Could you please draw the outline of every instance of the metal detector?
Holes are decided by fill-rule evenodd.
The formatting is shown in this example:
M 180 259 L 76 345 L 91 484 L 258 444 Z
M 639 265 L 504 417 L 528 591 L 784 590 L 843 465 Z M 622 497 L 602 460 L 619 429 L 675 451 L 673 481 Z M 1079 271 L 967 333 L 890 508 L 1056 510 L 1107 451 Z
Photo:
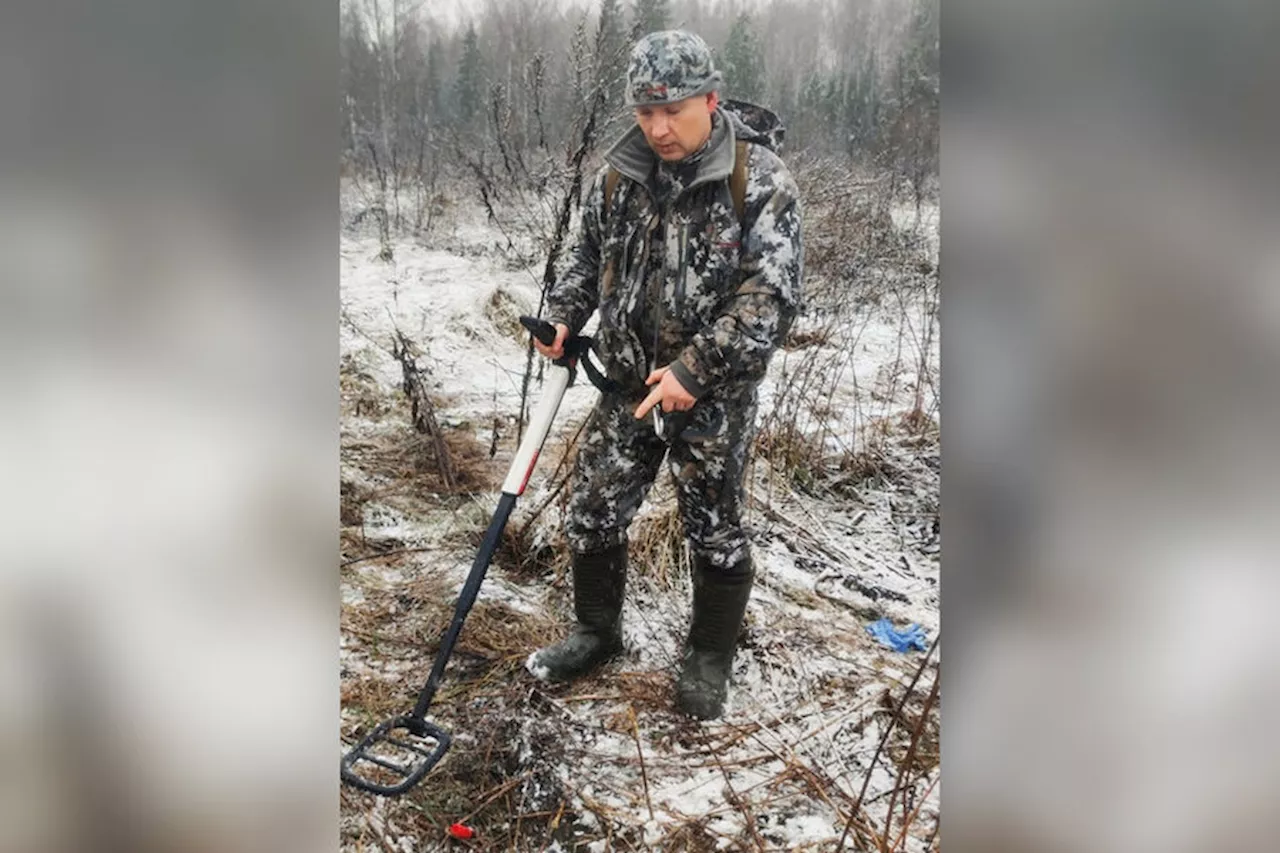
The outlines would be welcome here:
M 579 360 L 595 385 L 608 392 L 612 385 L 587 358 L 593 340 L 585 336 L 572 336 L 564 343 L 564 357 L 554 361 L 539 401 L 504 482 L 501 497 L 457 601 L 454 614 L 441 643 L 435 662 L 411 713 L 381 722 L 341 758 L 341 780 L 358 789 L 386 796 L 399 796 L 415 786 L 440 761 L 452 742 L 449 733 L 425 718 L 438 688 L 464 622 L 475 601 L 506 524 L 519 496 L 523 493 L 567 388 L 572 384 Z M 544 320 L 522 315 L 519 320 L 543 345 L 555 342 L 555 328 Z

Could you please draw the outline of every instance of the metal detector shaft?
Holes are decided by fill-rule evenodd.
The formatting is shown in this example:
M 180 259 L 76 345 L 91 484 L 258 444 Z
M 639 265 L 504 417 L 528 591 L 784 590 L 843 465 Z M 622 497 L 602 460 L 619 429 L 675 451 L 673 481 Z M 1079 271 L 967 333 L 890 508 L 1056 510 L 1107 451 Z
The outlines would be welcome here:
M 445 634 L 428 678 L 410 715 L 387 720 L 376 727 L 342 758 L 341 777 L 343 781 L 362 790 L 386 796 L 398 796 L 416 785 L 444 755 L 452 741 L 449 733 L 426 720 L 426 715 L 438 688 L 466 618 L 475 601 L 505 527 L 518 498 L 524 491 L 567 388 L 571 383 L 578 356 L 568 355 L 554 363 L 537 406 L 532 415 L 528 430 L 513 460 L 496 509 L 457 601 L 451 622 Z M 377 751 L 389 745 L 399 748 L 411 757 L 411 763 L 403 764 Z M 394 775 L 389 779 L 368 777 L 355 768 L 371 764 L 385 774 L 388 770 Z M 405 740 L 406 734 L 435 742 L 431 748 Z M 548 326 L 540 321 L 534 332 L 543 341 Z M 582 347 L 581 339 L 574 339 L 572 345 Z
M 567 368 L 554 367 L 530 422 L 529 428 L 510 467 L 497 507 L 458 599 L 453 617 L 443 640 L 427 682 L 411 715 L 415 718 L 423 718 L 433 699 L 466 618 L 475 601 L 506 524 L 518 498 L 524 491 L 569 382 L 570 372 Z

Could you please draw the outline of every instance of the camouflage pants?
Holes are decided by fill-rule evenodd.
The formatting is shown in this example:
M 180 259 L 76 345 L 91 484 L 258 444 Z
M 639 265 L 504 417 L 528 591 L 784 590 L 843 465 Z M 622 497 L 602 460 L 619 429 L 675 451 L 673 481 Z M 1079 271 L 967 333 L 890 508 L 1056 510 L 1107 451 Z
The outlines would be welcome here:
M 719 389 L 699 400 L 691 412 L 690 432 L 709 432 L 705 437 L 689 441 L 677 438 L 669 446 L 654 433 L 651 416 L 636 421 L 634 411 L 643 397 L 632 399 L 617 395 L 603 395 L 589 418 L 577 457 L 566 524 L 570 546 L 576 553 L 595 551 L 626 542 L 628 527 L 645 499 L 665 456 L 676 483 L 679 512 L 693 553 L 717 568 L 730 568 L 749 555 L 748 538 L 742 522 L 743 482 L 748 452 L 755 433 L 756 391 L 754 383 Z

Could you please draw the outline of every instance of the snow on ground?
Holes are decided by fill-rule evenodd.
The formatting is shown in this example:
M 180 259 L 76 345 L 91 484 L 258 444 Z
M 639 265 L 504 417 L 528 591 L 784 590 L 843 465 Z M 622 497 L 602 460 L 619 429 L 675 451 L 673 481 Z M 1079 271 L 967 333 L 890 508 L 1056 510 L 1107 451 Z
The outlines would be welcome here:
M 377 239 L 344 240 L 341 250 L 341 285 L 343 312 L 341 335 L 342 352 L 359 354 L 377 378 L 388 388 L 398 387 L 401 381 L 400 365 L 387 352 L 390 331 L 397 328 L 426 350 L 419 366 L 429 366 L 439 394 L 451 401 L 444 420 L 493 416 L 496 402 L 518 398 L 525 362 L 525 349 L 514 337 L 518 314 L 536 314 L 540 286 L 528 271 L 509 271 L 491 259 L 475 259 L 423 248 L 409 240 L 397 244 L 392 263 L 379 262 Z M 566 414 L 584 411 L 592 405 L 592 388 L 583 382 L 570 389 L 562 406 Z M 557 423 L 561 427 L 571 418 L 561 417 Z M 510 406 L 502 405 L 500 411 L 515 412 Z M 500 329 L 493 318 L 506 322 Z
M 572 609 L 565 577 L 494 562 L 445 680 L 457 688 L 434 705 L 431 717 L 456 734 L 453 750 L 415 793 L 395 802 L 344 793 L 343 849 L 359 850 L 373 831 L 383 847 L 428 851 L 456 845 L 433 832 L 469 815 L 461 801 L 443 799 L 446 783 L 479 801 L 470 804 L 505 849 L 621 850 L 746 849 L 835 850 L 866 773 L 872 776 L 862 808 L 880 831 L 923 697 L 938 674 L 933 664 L 877 766 L 870 759 L 924 653 L 896 653 L 874 644 L 864 627 L 879 616 L 939 631 L 938 445 L 900 431 L 886 434 L 879 449 L 889 466 L 834 495 L 799 491 L 762 463 L 754 466 L 749 484 L 757 575 L 725 719 L 706 723 L 687 721 L 672 709 L 673 683 L 688 618 L 689 578 L 668 565 L 633 564 L 623 618 L 627 652 L 596 675 L 574 685 L 554 687 L 537 682 L 518 665 L 531 648 L 487 638 L 487 620 L 507 620 L 510 636 L 566 630 Z M 389 402 L 398 396 L 402 369 L 388 351 L 395 328 L 418 343 L 445 429 L 468 430 L 487 448 L 498 425 L 492 492 L 461 499 L 422 493 L 367 465 L 367 448 L 404 428 L 403 404 L 357 415 L 343 402 L 343 480 L 362 492 L 358 523 L 344 522 L 344 556 L 411 549 L 390 559 L 363 559 L 343 568 L 343 730 L 348 741 L 368 723 L 360 703 L 389 697 L 392 710 L 407 710 L 421 684 L 512 452 L 525 349 L 513 316 L 537 309 L 539 271 L 512 270 L 491 250 L 495 236 L 473 217 L 452 228 L 449 252 L 398 239 L 392 262 L 379 261 L 376 235 L 347 231 L 341 242 L 344 366 Z M 834 383 L 826 395 L 832 448 L 854 449 L 871 419 L 898 419 L 913 406 L 919 358 L 912 352 L 924 315 L 918 305 L 888 300 L 859 307 L 824 345 L 778 354 L 762 391 L 762 418 L 805 363 L 826 363 Z M 554 466 L 597 396 L 584 378 L 569 391 L 522 506 L 549 505 L 538 521 L 542 535 L 556 545 L 559 504 L 549 492 Z M 917 753 L 908 792 L 895 795 L 895 836 L 908 809 L 919 809 L 903 849 L 933 850 L 938 801 L 936 711 Z M 669 513 L 671 489 L 662 474 L 636 525 Z M 515 779 L 507 790 L 471 779 L 473 758 L 493 779 Z M 923 390 L 924 409 L 939 418 L 931 385 Z M 894 217 L 899 227 L 915 227 L 915 208 Z M 463 647 L 485 634 L 487 656 Z M 926 361 L 936 377 L 936 335 Z

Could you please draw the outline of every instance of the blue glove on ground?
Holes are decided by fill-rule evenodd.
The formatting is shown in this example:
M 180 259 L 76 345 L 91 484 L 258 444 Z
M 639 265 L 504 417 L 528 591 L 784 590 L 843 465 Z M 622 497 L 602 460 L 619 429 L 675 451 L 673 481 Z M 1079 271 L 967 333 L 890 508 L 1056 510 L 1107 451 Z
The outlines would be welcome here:
M 880 644 L 899 652 L 905 652 L 914 647 L 925 652 L 928 648 L 927 638 L 924 630 L 920 625 L 913 623 L 906 628 L 901 630 L 895 628 L 886 617 L 867 626 L 867 630 Z

